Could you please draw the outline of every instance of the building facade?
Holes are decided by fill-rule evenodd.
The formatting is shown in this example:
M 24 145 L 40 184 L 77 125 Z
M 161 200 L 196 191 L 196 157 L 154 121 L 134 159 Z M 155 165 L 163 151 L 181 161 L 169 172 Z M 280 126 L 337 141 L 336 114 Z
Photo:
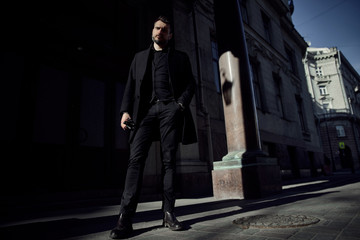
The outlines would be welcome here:
M 263 150 L 272 156 L 277 158 L 284 178 L 301 177 L 319 174 L 322 163 L 322 151 L 312 111 L 311 99 L 307 90 L 305 74 L 303 70 L 302 59 L 306 51 L 307 44 L 295 29 L 291 19 L 292 7 L 291 1 L 274 1 L 256 0 L 258 1 L 241 1 L 242 13 L 252 71 L 256 104 L 259 120 L 260 136 L 262 140 Z
M 197 129 L 198 143 L 180 147 L 178 153 L 178 193 L 184 195 L 212 194 L 211 173 L 214 161 L 220 161 L 227 153 L 226 136 L 219 73 L 213 0 L 184 1 L 151 0 L 119 0 L 94 3 L 87 1 L 58 5 L 53 1 L 42 3 L 25 3 L 22 8 L 11 2 L 6 3 L 7 14 L 2 17 L 13 20 L 2 30 L 6 37 L 1 54 L 1 73 L 4 80 L 2 108 L 3 114 L 1 129 L 2 165 L 1 184 L 3 195 L 18 196 L 64 192 L 80 193 L 85 191 L 87 196 L 119 196 L 124 182 L 129 151 L 126 133 L 119 126 L 119 110 L 130 64 L 135 53 L 150 46 L 154 17 L 165 12 L 174 19 L 174 46 L 189 55 L 197 85 L 197 91 L 191 105 Z M 263 151 L 277 158 L 284 177 L 298 177 L 316 174 L 322 163 L 322 153 L 312 111 L 312 103 L 307 90 L 304 71 L 301 60 L 305 53 L 307 45 L 293 27 L 291 20 L 291 8 L 286 0 L 242 0 L 241 7 L 250 57 Z M 158 142 L 154 142 L 150 151 L 144 178 L 143 196 L 158 196 L 161 191 L 161 166 Z
M 95 3 L 87 1 L 77 1 L 71 4 L 52 2 L 17 5 L 10 2 L 5 5 L 8 13 L 2 17 L 11 20 L 2 31 L 6 37 L 1 52 L 1 73 L 3 81 L 2 108 L 4 116 L 1 126 L 1 140 L 2 153 L 1 182 L 2 194 L 6 196 L 21 196 L 24 201 L 29 200 L 23 196 L 31 196 L 35 194 L 75 193 L 80 197 L 84 191 L 90 197 L 111 195 L 120 196 L 125 177 L 129 152 L 127 133 L 120 128 L 120 106 L 130 64 L 135 53 L 150 46 L 154 18 L 164 13 L 174 20 L 174 36 L 173 43 L 177 49 L 185 52 L 189 55 L 198 88 L 190 107 L 197 127 L 198 143 L 179 147 L 177 173 L 178 194 L 187 195 L 211 194 L 211 164 L 226 154 L 226 140 L 221 98 L 219 86 L 215 84 L 216 54 L 214 14 L 212 1 L 120 0 Z M 158 197 L 161 192 L 161 160 L 159 151 L 160 143 L 155 141 L 150 151 L 144 175 L 143 196 Z
M 359 91 L 360 76 L 348 61 L 341 51 L 335 47 L 331 48 L 318 48 L 308 47 L 304 62 L 309 91 L 312 97 L 314 106 L 314 111 L 317 121 L 324 151 L 329 166 L 329 170 L 334 171 L 346 169 L 354 170 L 359 168 L 359 147 L 360 140 L 359 136 L 360 99 L 358 95 Z

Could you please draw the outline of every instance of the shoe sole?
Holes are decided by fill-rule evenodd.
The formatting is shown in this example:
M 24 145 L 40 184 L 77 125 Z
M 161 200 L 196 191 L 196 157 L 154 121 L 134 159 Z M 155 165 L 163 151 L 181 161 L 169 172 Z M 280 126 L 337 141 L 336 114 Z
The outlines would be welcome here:
M 170 230 L 175 231 L 179 231 L 184 229 L 181 227 L 180 228 L 172 227 L 167 223 L 163 223 L 163 227 L 169 228 Z

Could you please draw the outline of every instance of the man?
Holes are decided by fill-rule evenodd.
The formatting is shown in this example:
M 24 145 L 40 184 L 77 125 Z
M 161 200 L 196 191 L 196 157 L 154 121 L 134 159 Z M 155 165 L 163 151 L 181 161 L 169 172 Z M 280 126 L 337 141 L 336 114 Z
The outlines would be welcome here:
M 175 196 L 174 187 L 174 181 L 176 166 L 176 154 L 178 143 L 188 144 L 196 142 L 196 135 L 194 125 L 189 106 L 195 90 L 195 81 L 193 77 L 189 59 L 186 54 L 170 47 L 169 42 L 172 38 L 172 30 L 169 20 L 161 15 L 154 23 L 154 27 L 152 31 L 152 44 L 149 48 L 136 54 L 131 65 L 120 111 L 122 113 L 121 126 L 124 130 L 132 129 L 129 136 L 130 148 L 130 154 L 125 185 L 120 207 L 120 215 L 116 227 L 110 232 L 110 237 L 114 239 L 128 237 L 133 230 L 131 220 L 135 213 L 139 198 L 145 162 L 152 141 L 160 139 L 164 172 L 163 181 L 163 208 L 164 214 L 163 225 L 173 230 L 180 230 L 184 228 L 174 215 Z M 129 122 L 133 120 L 134 128 Z

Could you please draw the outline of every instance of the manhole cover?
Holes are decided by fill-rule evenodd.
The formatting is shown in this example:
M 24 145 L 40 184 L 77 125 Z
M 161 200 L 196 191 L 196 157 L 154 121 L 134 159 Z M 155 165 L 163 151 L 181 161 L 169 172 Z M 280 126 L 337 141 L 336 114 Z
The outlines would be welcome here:
M 320 220 L 314 217 L 301 215 L 258 215 L 256 216 L 251 216 L 247 217 L 239 218 L 233 221 L 234 224 L 238 225 L 242 228 L 246 229 L 251 228 L 290 228 L 307 226 L 309 225 L 318 223 Z

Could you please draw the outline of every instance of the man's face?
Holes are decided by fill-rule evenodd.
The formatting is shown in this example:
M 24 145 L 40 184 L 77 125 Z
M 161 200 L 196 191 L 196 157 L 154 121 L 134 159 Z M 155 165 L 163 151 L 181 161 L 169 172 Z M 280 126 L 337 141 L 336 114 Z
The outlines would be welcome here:
M 155 21 L 154 27 L 152 33 L 152 40 L 159 45 L 166 45 L 171 38 L 172 38 L 172 34 L 170 31 L 170 25 L 166 24 L 160 20 L 156 22 Z

